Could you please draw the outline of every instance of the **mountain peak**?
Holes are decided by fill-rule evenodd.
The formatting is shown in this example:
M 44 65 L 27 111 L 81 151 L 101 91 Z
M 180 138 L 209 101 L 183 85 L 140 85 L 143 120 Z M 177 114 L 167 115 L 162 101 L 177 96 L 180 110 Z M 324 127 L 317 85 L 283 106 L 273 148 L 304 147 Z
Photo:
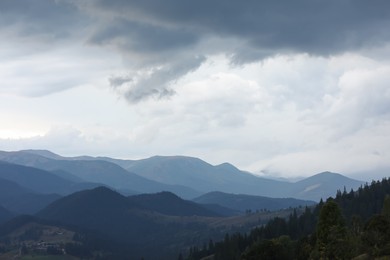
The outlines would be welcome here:
M 321 198 L 326 199 L 327 197 L 334 196 L 338 188 L 340 190 L 344 188 L 348 190 L 352 188 L 355 189 L 364 183 L 363 182 L 349 178 L 341 174 L 327 171 L 326 172 L 322 172 L 302 180 L 294 183 L 294 191 L 293 193 L 297 194 L 296 198 L 310 198 L 319 201 Z
M 225 170 L 230 170 L 239 171 L 239 169 L 233 165 L 227 162 L 225 162 L 223 163 L 215 166 L 215 167 Z
M 308 180 L 312 180 L 315 179 L 323 181 L 326 180 L 330 180 L 334 181 L 338 179 L 351 180 L 353 180 L 352 179 L 345 176 L 339 173 L 329 172 L 331 171 L 326 171 L 314 175 L 303 180 L 302 181 Z
M 46 219 L 56 219 L 63 222 L 72 224 L 77 223 L 79 218 L 84 219 L 85 223 L 92 221 L 94 216 L 100 216 L 105 218 L 109 218 L 109 214 L 120 214 L 131 206 L 127 198 L 112 190 L 106 187 L 101 186 L 93 189 L 80 191 L 62 198 L 54 202 L 38 213 L 37 215 Z
M 51 159 L 62 159 L 62 156 L 59 155 L 52 152 L 48 150 L 42 150 L 36 149 L 38 150 L 32 149 L 28 149 L 26 150 L 22 150 L 19 152 L 26 153 L 37 155 Z
M 157 156 L 153 156 L 145 160 L 163 161 L 170 161 L 189 162 L 195 162 L 209 164 L 204 161 L 196 157 L 194 157 L 179 155 L 167 156 L 155 155 Z

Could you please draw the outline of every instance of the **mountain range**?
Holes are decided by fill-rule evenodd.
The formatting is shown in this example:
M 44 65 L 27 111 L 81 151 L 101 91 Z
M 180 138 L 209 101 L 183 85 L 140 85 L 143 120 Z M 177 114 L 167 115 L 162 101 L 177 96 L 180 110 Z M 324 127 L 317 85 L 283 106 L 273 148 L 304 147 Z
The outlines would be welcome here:
M 211 204 L 218 205 L 229 208 L 237 210 L 241 212 L 254 211 L 266 211 L 268 210 L 273 211 L 287 208 L 292 207 L 307 206 L 311 206 L 317 204 L 313 201 L 306 201 L 297 199 L 289 198 L 271 198 L 267 197 L 250 195 L 240 194 L 232 194 L 220 192 L 211 192 L 203 195 L 192 200 L 201 204 Z
M 142 257 L 168 259 L 176 258 L 183 249 L 188 250 L 189 245 L 202 245 L 212 239 L 222 239 L 227 232 L 246 232 L 252 227 L 264 224 L 270 219 L 276 217 L 284 218 L 307 211 L 321 199 L 336 195 L 337 190 L 355 189 L 364 183 L 335 173 L 324 172 L 293 183 L 285 181 L 263 178 L 241 170 L 228 163 L 214 166 L 197 158 L 181 156 L 157 156 L 140 160 L 121 160 L 112 158 L 83 156 L 75 157 L 64 157 L 45 150 L 27 150 L 15 152 L 0 152 L 0 243 L 16 236 L 18 243 L 7 245 L 10 254 L 17 251 L 20 241 L 34 235 L 35 239 L 47 239 L 40 230 L 63 230 L 72 235 L 67 238 L 68 243 L 91 254 L 97 250 L 109 259 L 118 259 L 122 256 L 137 258 Z M 20 215 L 29 213 L 30 217 Z
M 121 160 L 105 157 L 91 157 L 87 156 L 73 157 L 63 157 L 49 151 L 39 150 L 26 150 L 15 152 L 0 152 L 0 161 L 4 161 L 40 169 L 51 175 L 52 182 L 56 177 L 62 180 L 61 188 L 52 188 L 58 193 L 69 194 L 70 192 L 63 188 L 64 182 L 68 182 L 67 187 L 72 186 L 73 191 L 105 185 L 128 195 L 134 194 L 167 191 L 173 192 L 183 198 L 191 199 L 206 193 L 216 191 L 227 193 L 242 194 L 280 198 L 293 198 L 318 201 L 334 195 L 337 190 L 350 189 L 355 189 L 365 183 L 335 173 L 327 172 L 321 173 L 294 183 L 263 178 L 241 170 L 228 163 L 214 166 L 197 158 L 181 156 L 155 156 L 147 159 L 137 160 Z
M 17 216 L 4 207 L 0 207 L 0 247 L 3 241 L 11 241 L 4 247 L 19 250 L 21 240 L 31 244 L 42 239 L 46 241 L 52 239 L 43 233 L 41 225 L 45 225 L 50 230 L 45 232 L 53 233 L 53 230 L 67 230 L 74 233 L 70 238 L 74 237 L 76 245 L 86 245 L 89 251 L 99 250 L 103 254 L 109 254 L 108 259 L 122 259 L 117 255 L 136 258 L 147 257 L 153 259 L 169 259 L 176 258 L 180 251 L 193 244 L 201 244 L 206 242 L 210 239 L 221 239 L 227 231 L 244 231 L 254 225 L 259 224 L 260 218 L 264 221 L 276 216 L 286 217 L 291 213 L 292 209 L 283 212 L 254 214 L 250 216 L 237 213 L 238 211 L 211 204 L 206 205 L 183 199 L 170 192 L 164 192 L 126 196 L 101 185 L 101 187 L 80 191 L 61 197 L 50 203 L 31 216 Z M 21 194 L 32 192 L 27 189 L 16 185 L 10 181 L 4 181 L 8 188 L 16 190 L 11 196 L 17 191 Z M 56 243 L 62 243 L 59 237 Z

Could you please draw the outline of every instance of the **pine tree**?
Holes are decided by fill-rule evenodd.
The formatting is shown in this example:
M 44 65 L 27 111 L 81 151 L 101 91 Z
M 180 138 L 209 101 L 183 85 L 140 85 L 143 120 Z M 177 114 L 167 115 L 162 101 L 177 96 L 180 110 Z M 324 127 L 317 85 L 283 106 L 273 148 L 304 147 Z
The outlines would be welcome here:
M 323 206 L 320 211 L 319 220 L 317 226 L 317 233 L 316 231 L 317 239 L 316 248 L 320 255 L 324 259 L 333 259 L 344 258 L 346 244 L 347 232 L 345 222 L 341 213 L 341 211 L 337 203 L 332 200 L 328 200 Z

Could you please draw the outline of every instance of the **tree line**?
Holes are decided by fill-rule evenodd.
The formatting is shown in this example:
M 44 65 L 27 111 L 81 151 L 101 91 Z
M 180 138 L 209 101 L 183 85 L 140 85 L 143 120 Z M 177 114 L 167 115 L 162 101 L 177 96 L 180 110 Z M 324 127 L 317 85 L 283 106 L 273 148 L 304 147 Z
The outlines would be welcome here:
M 221 259 L 228 260 L 242 259 L 246 260 L 257 259 L 350 259 L 359 256 L 363 259 L 370 259 L 374 257 L 390 256 L 390 179 L 385 179 L 361 186 L 358 190 L 342 191 L 337 191 L 336 196 L 318 204 L 313 208 L 306 207 L 304 212 L 299 216 L 295 210 L 288 218 L 276 218 L 270 221 L 265 225 L 258 227 L 247 233 L 226 234 L 223 240 L 215 243 L 211 241 L 202 248 L 194 247 L 190 248 L 188 260 L 200 259 L 207 257 L 217 260 Z

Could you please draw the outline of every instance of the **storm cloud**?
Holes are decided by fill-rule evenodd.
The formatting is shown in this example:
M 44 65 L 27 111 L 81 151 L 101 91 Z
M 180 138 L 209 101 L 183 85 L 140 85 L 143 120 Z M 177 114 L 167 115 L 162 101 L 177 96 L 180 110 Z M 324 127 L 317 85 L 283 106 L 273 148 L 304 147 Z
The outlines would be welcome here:
M 298 175 L 327 170 L 347 172 L 368 171 L 377 167 L 383 169 L 390 168 L 390 93 L 390 0 L 280 0 L 240 1 L 236 0 L 194 1 L 170 0 L 161 1 L 153 0 L 2 0 L 0 4 L 0 117 L 2 124 L 0 142 L 4 146 L 46 149 L 50 142 L 54 151 L 70 153 L 83 151 L 82 143 L 89 148 L 85 152 L 95 151 L 101 155 L 115 156 L 115 148 L 107 148 L 111 143 L 115 144 L 121 157 L 132 156 L 139 158 L 160 154 L 182 154 L 200 157 L 215 164 L 229 161 L 246 170 Z M 64 125 L 74 130 L 64 134 L 60 131 Z M 113 154 L 104 154 L 107 149 Z M 68 143 L 75 147 L 64 147 Z
M 108 0 L 88 1 L 57 0 L 27 1 L 23 0 L 7 0 L 0 3 L 2 30 L 16 31 L 18 35 L 36 37 L 38 42 L 64 44 L 69 40 L 113 50 L 122 56 L 128 69 L 126 73 L 131 79 L 129 91 L 119 91 L 130 103 L 152 96 L 169 96 L 175 92 L 171 83 L 176 81 L 200 66 L 199 57 L 205 57 L 202 61 L 213 55 L 222 54 L 229 58 L 232 64 L 244 64 L 283 54 L 305 53 L 312 55 L 326 56 L 363 49 L 378 47 L 388 42 L 390 35 L 390 2 L 384 0 L 364 1 L 360 0 L 326 1 L 315 1 L 309 0 L 287 1 L 189 1 L 172 0 L 164 1 L 149 0 L 143 1 Z M 124 75 L 106 75 L 110 83 Z M 211 42 L 219 42 L 212 46 Z
M 119 16 L 125 19 L 134 20 L 157 26 L 191 31 L 198 35 L 192 40 L 212 36 L 227 38 L 231 37 L 240 39 L 249 46 L 258 50 L 267 50 L 274 54 L 282 50 L 296 52 L 302 52 L 317 55 L 328 55 L 360 48 L 379 45 L 389 40 L 390 32 L 386 29 L 390 24 L 390 2 L 383 0 L 376 0 L 368 2 L 363 0 L 323 1 L 300 0 L 296 1 L 221 1 L 199 1 L 191 2 L 175 0 L 163 1 L 148 1 L 100 0 L 91 2 L 94 8 L 107 11 L 113 16 Z M 171 36 L 180 42 L 181 36 L 177 34 Z

